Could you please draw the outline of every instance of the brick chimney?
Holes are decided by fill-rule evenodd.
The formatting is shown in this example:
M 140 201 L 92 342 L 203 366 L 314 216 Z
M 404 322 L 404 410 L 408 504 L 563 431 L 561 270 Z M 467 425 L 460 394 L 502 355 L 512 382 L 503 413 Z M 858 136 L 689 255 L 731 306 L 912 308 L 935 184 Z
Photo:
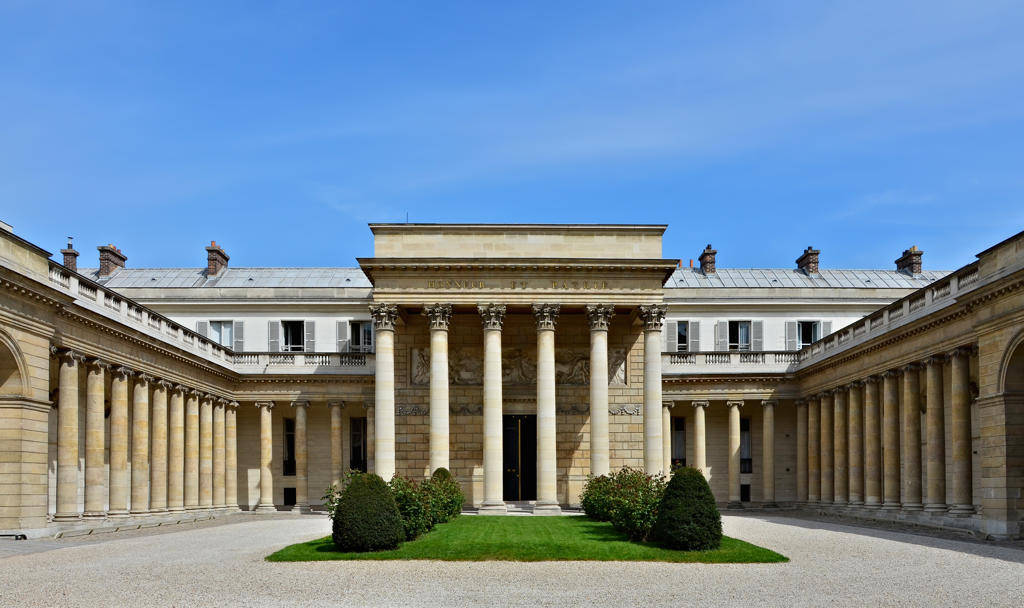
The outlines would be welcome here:
M 918 249 L 915 245 L 909 249 L 904 251 L 901 257 L 895 260 L 897 271 L 911 275 L 916 275 L 922 273 L 922 265 L 923 251 Z
M 72 271 L 77 273 L 77 259 L 79 252 L 74 249 L 72 243 L 73 238 L 69 235 L 68 239 L 67 248 L 60 251 L 63 255 L 63 265 Z
M 98 246 L 99 254 L 99 268 L 98 277 L 104 277 L 110 276 L 116 269 L 125 267 L 126 257 L 119 249 L 110 244 L 106 245 Z
M 228 267 L 229 256 L 224 252 L 222 248 L 217 245 L 215 241 L 211 241 L 211 245 L 205 248 L 208 253 L 208 261 L 207 276 L 212 277 L 216 276 L 224 269 Z
M 701 271 L 704 275 L 713 274 L 716 272 L 716 257 L 717 251 L 712 248 L 711 244 L 708 244 L 704 250 L 700 254 L 698 258 Z
M 797 267 L 806 274 L 815 274 L 819 273 L 819 258 L 820 250 L 814 249 L 809 245 L 802 254 L 796 261 Z

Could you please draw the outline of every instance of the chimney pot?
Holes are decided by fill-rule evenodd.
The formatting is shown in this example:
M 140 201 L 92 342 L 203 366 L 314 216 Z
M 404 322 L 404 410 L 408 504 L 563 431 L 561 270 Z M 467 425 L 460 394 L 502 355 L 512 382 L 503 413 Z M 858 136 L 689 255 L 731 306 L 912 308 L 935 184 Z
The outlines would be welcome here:
M 125 267 L 126 257 L 119 249 L 110 244 L 97 247 L 99 254 L 99 268 L 98 277 L 108 277 L 117 269 Z
M 215 241 L 211 240 L 211 245 L 206 248 L 208 255 L 207 277 L 212 277 L 216 276 L 228 266 L 229 257 L 221 247 L 217 246 Z
M 796 262 L 798 269 L 802 271 L 806 274 L 815 274 L 819 273 L 819 260 L 820 250 L 813 249 L 813 246 L 808 246 L 804 251 L 801 256 L 797 258 Z
M 923 251 L 918 249 L 915 245 L 904 251 L 901 257 L 895 260 L 897 271 L 907 274 L 911 276 L 921 274 L 923 267 L 922 263 Z
M 717 251 L 712 248 L 711 244 L 708 244 L 698 257 L 702 273 L 706 275 L 716 273 L 716 257 Z
M 69 236 L 68 239 L 67 248 L 61 250 L 63 257 L 63 265 L 74 272 L 77 272 L 77 259 L 79 252 L 74 249 L 72 243 L 73 237 Z

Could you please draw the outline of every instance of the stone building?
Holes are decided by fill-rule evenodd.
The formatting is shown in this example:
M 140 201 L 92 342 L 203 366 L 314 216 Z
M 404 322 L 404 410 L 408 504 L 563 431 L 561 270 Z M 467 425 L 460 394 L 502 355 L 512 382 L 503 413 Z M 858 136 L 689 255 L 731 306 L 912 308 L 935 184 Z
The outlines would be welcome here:
M 131 269 L 126 253 L 111 245 L 100 246 L 98 267 L 82 267 L 70 242 L 61 261 L 5 228 L 0 235 L 0 530 L 38 534 L 100 520 L 155 521 L 194 512 L 316 508 L 324 489 L 352 468 L 419 478 L 447 466 L 462 484 L 471 505 L 491 514 L 513 506 L 549 514 L 576 505 L 585 479 L 627 465 L 660 474 L 682 464 L 702 469 L 720 503 L 732 507 L 786 507 L 835 511 L 856 517 L 897 519 L 1000 537 L 1020 537 L 1024 501 L 1024 233 L 1009 238 L 954 272 L 926 272 L 918 249 L 905 250 L 892 270 L 836 270 L 819 266 L 820 251 L 807 247 L 791 269 L 719 269 L 710 244 L 689 265 L 663 255 L 661 225 L 463 225 L 373 224 L 374 252 L 355 268 L 247 268 L 230 266 L 228 253 L 211 242 L 205 268 Z

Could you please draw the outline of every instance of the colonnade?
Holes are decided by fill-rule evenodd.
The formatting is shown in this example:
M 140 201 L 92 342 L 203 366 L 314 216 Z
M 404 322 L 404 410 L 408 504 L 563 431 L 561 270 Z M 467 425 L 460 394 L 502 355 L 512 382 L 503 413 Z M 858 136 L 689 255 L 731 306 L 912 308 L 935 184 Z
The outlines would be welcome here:
M 823 392 L 797 402 L 797 500 L 810 505 L 848 506 L 887 511 L 945 513 L 964 516 L 974 513 L 971 438 L 971 393 L 969 369 L 972 347 L 959 347 L 946 354 L 939 354 Z M 944 394 L 948 389 L 951 398 L 950 443 L 946 443 Z M 951 503 L 947 504 L 947 450 L 951 451 Z M 948 360 L 952 377 L 949 383 L 944 382 L 943 368 Z M 920 380 L 923 370 L 925 379 L 925 399 L 921 400 Z M 925 444 L 925 463 L 921 453 L 922 438 Z M 925 416 L 925 430 L 921 426 L 921 412 Z M 901 421 L 900 410 L 901 395 L 903 412 Z
M 184 511 L 237 510 L 237 402 L 116 365 L 72 351 L 53 348 L 59 360 L 56 504 L 55 521 L 158 515 Z M 79 381 L 83 366 L 86 370 L 85 445 L 79 446 Z M 106 374 L 112 378 L 109 399 L 109 482 L 106 464 Z M 84 454 L 84 509 L 79 508 L 79 458 Z M 129 394 L 132 424 L 129 430 Z

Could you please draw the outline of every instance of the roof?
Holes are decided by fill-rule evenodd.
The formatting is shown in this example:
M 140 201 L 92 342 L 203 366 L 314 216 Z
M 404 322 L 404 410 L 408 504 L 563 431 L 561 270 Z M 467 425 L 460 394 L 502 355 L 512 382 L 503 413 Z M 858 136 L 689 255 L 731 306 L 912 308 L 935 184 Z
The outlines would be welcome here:
M 676 270 L 665 284 L 665 288 L 832 288 L 918 289 L 947 275 L 949 271 L 926 271 L 913 276 L 894 270 L 863 270 L 823 269 L 818 274 L 809 275 L 797 269 L 717 269 L 716 273 L 705 275 L 697 268 L 683 268 Z
M 206 268 L 122 268 L 115 271 L 109 278 L 98 279 L 98 269 L 80 269 L 81 273 L 109 288 L 274 288 L 290 287 L 295 288 L 368 288 L 372 285 L 359 268 L 259 268 L 229 267 L 216 277 L 206 278 Z

